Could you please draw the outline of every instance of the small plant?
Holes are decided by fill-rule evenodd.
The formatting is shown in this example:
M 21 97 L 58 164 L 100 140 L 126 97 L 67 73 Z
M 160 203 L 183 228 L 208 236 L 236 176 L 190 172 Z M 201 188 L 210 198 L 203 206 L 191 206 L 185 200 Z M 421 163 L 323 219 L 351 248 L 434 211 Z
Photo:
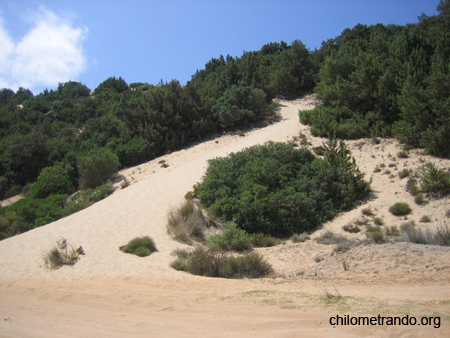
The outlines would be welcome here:
M 396 203 L 389 208 L 389 210 L 393 215 L 398 216 L 404 216 L 409 214 L 413 211 L 412 210 L 409 205 L 409 204 L 401 202 L 397 202 L 399 203 Z
M 339 292 L 336 288 L 335 286 L 334 288 L 335 292 L 330 291 L 325 287 L 324 286 L 323 292 L 325 295 L 327 299 L 333 299 L 335 298 L 340 299 L 342 297 Z
M 391 173 L 392 172 L 388 169 L 387 168 L 384 172 L 385 175 L 390 175 Z
M 145 237 L 138 237 L 131 240 L 130 240 L 128 244 L 120 248 L 121 251 L 139 256 L 140 257 L 145 257 L 156 251 L 156 248 L 153 240 L 148 236 L 143 236 Z
M 351 223 L 348 224 L 343 226 L 342 229 L 347 232 L 353 233 L 357 233 L 361 231 L 361 230 L 358 226 Z
M 46 253 L 45 253 L 43 258 L 46 267 L 49 268 L 55 269 L 59 268 L 64 265 L 74 265 L 79 259 L 79 255 L 84 255 L 84 251 L 81 246 L 77 249 L 70 245 L 67 240 L 63 237 L 57 241 L 56 246 Z
M 381 231 L 381 228 L 379 226 L 375 226 L 369 225 L 366 228 L 366 233 L 379 232 Z
M 372 231 L 374 232 L 370 232 L 368 236 L 369 239 L 376 243 L 380 243 L 384 242 L 385 238 L 384 233 L 380 231 Z
M 370 206 L 369 207 L 363 208 L 361 211 L 363 215 L 369 216 L 373 216 L 374 214 Z
M 426 199 L 425 198 L 424 194 L 420 193 L 418 193 L 415 197 L 414 199 L 415 203 L 419 205 L 423 205 L 427 203 Z
M 409 193 L 413 196 L 416 196 L 420 193 L 420 189 L 415 185 L 409 185 L 407 189 Z
M 390 237 L 399 236 L 400 234 L 400 232 L 397 226 L 390 225 L 392 226 L 387 226 L 384 228 L 385 234 L 385 235 Z
M 323 234 L 316 238 L 315 239 L 317 243 L 327 245 L 332 245 L 345 243 L 350 241 L 344 237 L 340 235 L 335 234 L 328 230 Z
M 319 263 L 324 260 L 324 257 L 322 256 L 316 256 L 314 259 L 315 262 L 318 263 Z
M 399 178 L 402 179 L 406 177 L 409 177 L 411 173 L 410 170 L 409 170 L 405 168 L 405 169 L 402 170 L 398 172 Z
M 385 223 L 383 219 L 384 218 L 379 217 L 375 217 L 373 220 L 374 224 L 378 226 L 381 226 L 385 224 Z
M 238 228 L 234 221 L 226 223 L 222 234 L 211 236 L 206 239 L 206 245 L 211 248 L 216 247 L 223 249 L 221 250 L 229 251 L 233 250 L 238 251 L 242 251 L 251 250 L 252 246 L 252 237 L 245 230 Z
M 431 217 L 429 215 L 425 215 L 421 217 L 420 222 L 427 223 L 432 221 Z
M 310 239 L 310 237 L 307 232 L 304 232 L 300 234 L 293 234 L 290 239 L 293 243 L 297 243 L 304 242 Z
M 279 239 L 272 236 L 261 233 L 256 233 L 251 236 L 251 240 L 253 247 L 269 247 L 277 245 L 281 242 L 280 241 Z
M 129 186 L 130 186 L 130 180 L 129 182 L 127 178 L 126 178 L 121 182 L 120 187 L 122 189 L 123 189 Z
M 402 224 L 401 223 L 400 230 L 403 232 L 407 231 L 407 230 L 415 227 L 416 225 L 414 221 L 408 221 L 410 222 L 406 222 Z
M 376 173 L 381 172 L 381 168 L 377 165 L 374 169 L 373 172 Z
M 401 150 L 403 151 L 398 152 L 397 155 L 400 158 L 409 158 L 409 155 L 407 151 Z
M 349 263 L 345 260 L 340 261 L 342 262 L 342 265 L 344 269 L 344 271 L 349 271 Z

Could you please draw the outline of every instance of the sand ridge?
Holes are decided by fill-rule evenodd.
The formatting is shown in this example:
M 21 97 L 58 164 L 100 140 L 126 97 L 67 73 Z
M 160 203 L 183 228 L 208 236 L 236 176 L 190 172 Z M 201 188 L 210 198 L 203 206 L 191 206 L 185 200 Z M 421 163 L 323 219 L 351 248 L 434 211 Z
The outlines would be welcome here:
M 300 142 L 303 134 L 311 147 L 322 145 L 325 139 L 313 137 L 308 128 L 299 123 L 297 110 L 312 109 L 317 101 L 313 95 L 293 101 L 280 100 L 280 121 L 266 127 L 245 132 L 245 137 L 232 133 L 221 135 L 140 165 L 120 171 L 119 177 L 128 179 L 131 185 L 124 189 L 117 189 L 111 196 L 80 212 L 42 227 L 0 242 L 0 337 L 69 337 L 166 336 L 258 337 L 377 336 L 448 336 L 450 332 L 450 263 L 450 249 L 443 247 L 419 246 L 408 243 L 356 246 L 342 256 L 333 252 L 333 246 L 319 244 L 312 240 L 302 243 L 287 242 L 276 247 L 257 249 L 273 266 L 276 272 L 275 277 L 258 280 L 227 280 L 198 277 L 175 271 L 169 267 L 174 249 L 184 246 L 168 237 L 165 226 L 167 212 L 182 202 L 185 194 L 204 176 L 208 159 L 223 156 L 266 141 Z M 424 206 L 414 204 L 413 198 L 406 190 L 406 179 L 398 178 L 398 172 L 404 168 L 416 170 L 425 162 L 432 161 L 440 168 L 450 169 L 450 161 L 423 155 L 421 150 L 411 150 L 409 158 L 401 159 L 396 155 L 402 148 L 395 139 L 381 139 L 378 145 L 370 139 L 347 142 L 360 168 L 372 181 L 373 193 L 369 199 L 353 210 L 340 215 L 310 236 L 314 239 L 328 229 L 350 238 L 365 239 L 365 234 L 350 235 L 342 230 L 343 225 L 361 218 L 363 208 L 371 207 L 377 217 L 382 217 L 387 225 L 399 225 L 408 220 L 390 215 L 388 207 L 397 201 L 408 202 L 414 211 L 408 218 L 425 227 L 435 228 L 447 224 L 448 198 L 432 200 Z M 339 313 L 368 314 L 373 315 L 377 312 L 400 315 L 404 313 L 433 314 L 443 316 L 440 329 L 423 326 L 334 326 L 328 323 L 329 316 Z M 77 246 L 82 245 L 86 253 L 76 265 L 52 271 L 43 268 L 42 253 L 50 248 L 61 235 Z M 146 258 L 121 253 L 118 248 L 133 238 L 146 235 L 152 236 L 159 251 Z M 324 288 L 338 291 L 344 298 L 335 302 L 324 297 Z M 424 214 L 432 216 L 432 223 L 419 223 Z M 347 272 L 342 267 L 342 259 L 348 260 L 350 268 Z M 384 163 L 386 167 L 380 172 L 374 174 L 374 168 Z M 166 169 L 161 166 L 162 159 L 167 165 Z M 324 258 L 317 263 L 317 256 Z M 389 167 L 391 174 L 384 173 Z

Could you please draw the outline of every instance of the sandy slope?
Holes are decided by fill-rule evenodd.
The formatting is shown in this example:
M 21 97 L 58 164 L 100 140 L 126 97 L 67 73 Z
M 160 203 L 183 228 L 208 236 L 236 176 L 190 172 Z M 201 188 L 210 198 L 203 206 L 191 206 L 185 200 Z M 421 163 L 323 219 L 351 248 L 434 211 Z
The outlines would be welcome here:
M 228 154 L 270 140 L 286 142 L 302 132 L 313 146 L 322 145 L 323 139 L 311 137 L 308 128 L 298 123 L 298 109 L 311 109 L 315 103 L 314 98 L 310 96 L 301 100 L 280 102 L 282 121 L 266 127 L 247 132 L 244 137 L 233 134 L 224 135 L 121 172 L 132 184 L 125 189 L 119 189 L 110 197 L 74 215 L 18 236 L 0 242 L 0 337 L 175 337 L 207 336 L 212 337 L 294 337 L 421 336 L 425 335 L 446 337 L 450 335 L 450 248 L 406 244 L 360 245 L 341 255 L 333 252 L 333 246 L 321 245 L 312 240 L 296 244 L 289 241 L 273 248 L 258 249 L 275 268 L 277 276 L 259 280 L 226 280 L 197 277 L 174 271 L 167 265 L 175 258 L 169 254 L 182 245 L 171 240 L 166 233 L 165 222 L 168 210 L 182 202 L 185 194 L 204 174 L 208 159 Z M 374 192 L 367 201 L 354 210 L 342 214 L 312 235 L 313 239 L 329 229 L 349 237 L 364 239 L 364 234 L 349 235 L 342 230 L 343 225 L 361 218 L 361 210 L 370 205 L 375 215 L 367 218 L 382 217 L 387 225 L 399 225 L 406 220 L 390 215 L 388 207 L 398 201 L 408 202 L 414 209 L 408 219 L 427 227 L 434 228 L 445 225 L 449 199 L 431 200 L 426 206 L 417 206 L 405 188 L 407 179 L 400 180 L 396 172 L 404 168 L 417 169 L 426 161 L 432 161 L 442 168 L 450 168 L 450 162 L 422 155 L 420 151 L 412 150 L 408 159 L 394 159 L 401 148 L 395 140 L 383 140 L 376 146 L 369 139 L 347 142 L 360 167 L 373 182 Z M 440 328 L 429 326 L 331 326 L 328 321 L 335 314 L 396 316 L 411 315 L 441 316 Z M 87 254 L 74 266 L 52 271 L 43 268 L 42 253 L 50 248 L 61 235 L 77 246 L 82 245 Z M 149 234 L 155 241 L 158 251 L 145 259 L 121 253 L 117 248 L 133 238 Z M 324 295 L 324 289 L 344 297 L 327 299 Z M 419 223 L 420 218 L 426 214 L 432 217 L 432 223 Z M 383 162 L 386 166 L 380 173 L 373 173 L 373 169 Z M 341 263 L 345 260 L 351 268 L 345 272 Z M 159 162 L 164 159 L 170 167 L 162 168 Z M 392 176 L 383 172 L 389 168 Z M 316 257 L 324 258 L 318 264 Z

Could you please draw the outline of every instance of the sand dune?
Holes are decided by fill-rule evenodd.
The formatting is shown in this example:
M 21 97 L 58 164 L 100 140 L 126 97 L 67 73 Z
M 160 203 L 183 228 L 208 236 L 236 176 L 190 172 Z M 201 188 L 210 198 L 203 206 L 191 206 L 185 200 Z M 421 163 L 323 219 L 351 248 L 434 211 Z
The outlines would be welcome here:
M 334 336 L 357 337 L 424 336 L 448 337 L 450 333 L 450 249 L 406 243 L 368 244 L 358 246 L 341 255 L 333 253 L 333 246 L 321 245 L 312 240 L 297 244 L 290 242 L 271 248 L 258 249 L 275 268 L 277 276 L 258 280 L 228 280 L 198 277 L 172 270 L 168 265 L 174 258 L 170 252 L 183 245 L 174 241 L 167 235 L 165 225 L 167 212 L 182 202 L 185 194 L 203 177 L 209 159 L 221 156 L 270 140 L 286 142 L 302 132 L 310 143 L 310 147 L 321 145 L 324 140 L 311 136 L 307 127 L 298 123 L 298 109 L 311 109 L 316 104 L 313 95 L 294 101 L 280 101 L 281 122 L 247 132 L 244 137 L 234 134 L 219 135 L 215 138 L 120 172 L 132 184 L 124 189 L 118 189 L 108 198 L 80 212 L 45 226 L 0 242 L 0 337 L 194 337 L 311 337 Z M 382 217 L 387 225 L 399 225 L 406 220 L 390 215 L 388 207 L 398 201 L 408 202 L 414 209 L 408 219 L 427 227 L 435 228 L 447 224 L 446 210 L 450 209 L 448 198 L 433 200 L 423 206 L 417 206 L 405 188 L 406 179 L 400 179 L 397 174 L 402 168 L 417 169 L 426 161 L 431 161 L 441 168 L 450 168 L 450 161 L 423 155 L 420 150 L 412 150 L 408 159 L 398 159 L 397 154 L 401 147 L 396 140 L 384 139 L 378 145 L 368 139 L 347 142 L 360 168 L 373 182 L 374 192 L 369 199 L 356 209 L 340 215 L 312 235 L 313 239 L 328 229 L 352 238 L 365 238 L 364 234 L 351 235 L 342 231 L 342 226 L 362 217 L 361 210 L 369 205 L 377 217 Z M 331 326 L 328 319 L 336 314 L 397 316 L 410 315 L 441 316 L 441 326 Z M 61 236 L 76 246 L 82 246 L 86 253 L 77 264 L 52 271 L 43 268 L 42 252 L 51 248 Z M 154 238 L 158 251 L 145 259 L 122 253 L 118 248 L 133 238 L 146 235 Z M 391 170 L 391 174 L 373 173 L 374 167 L 383 163 Z M 325 298 L 325 289 L 344 297 Z M 418 221 L 425 215 L 431 216 L 433 222 L 424 224 Z M 342 260 L 348 261 L 350 269 L 346 272 L 342 267 Z M 165 160 L 168 167 L 163 169 L 159 162 Z

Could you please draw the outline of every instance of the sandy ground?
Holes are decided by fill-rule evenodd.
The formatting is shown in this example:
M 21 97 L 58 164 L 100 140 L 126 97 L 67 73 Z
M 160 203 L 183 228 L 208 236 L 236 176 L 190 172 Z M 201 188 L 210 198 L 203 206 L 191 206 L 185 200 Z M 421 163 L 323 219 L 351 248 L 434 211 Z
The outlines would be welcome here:
M 166 217 L 169 210 L 182 202 L 185 194 L 203 177 L 209 159 L 222 156 L 268 140 L 300 143 L 304 136 L 309 147 L 320 146 L 325 139 L 312 137 L 308 128 L 298 123 L 298 110 L 311 109 L 316 101 L 312 95 L 295 101 L 280 101 L 281 121 L 263 128 L 245 132 L 245 136 L 226 134 L 120 172 L 120 179 L 127 178 L 131 183 L 129 187 L 117 190 L 108 198 L 78 213 L 42 227 L 0 242 L 0 337 L 245 337 L 399 337 L 450 337 L 450 248 L 406 243 L 373 244 L 365 242 L 344 253 L 335 252 L 335 245 L 319 245 L 314 239 L 329 230 L 355 240 L 366 239 L 364 233 L 350 234 L 342 230 L 342 226 L 352 222 L 371 223 L 375 217 L 381 217 L 387 227 L 413 220 L 421 227 L 435 229 L 448 223 L 449 200 L 428 198 L 428 204 L 419 207 L 406 189 L 407 178 L 400 179 L 397 173 L 405 168 L 416 170 L 429 161 L 446 170 L 450 167 L 450 161 L 425 156 L 421 150 L 410 150 L 408 159 L 397 158 L 402 146 L 392 139 L 381 139 L 378 145 L 367 139 L 347 142 L 360 168 L 372 182 L 373 192 L 369 198 L 354 210 L 341 214 L 311 235 L 311 239 L 303 243 L 285 242 L 274 247 L 257 249 L 274 266 L 275 274 L 269 278 L 253 280 L 229 280 L 193 276 L 170 269 L 169 264 L 174 258 L 170 252 L 184 245 L 172 240 L 166 233 Z M 42 256 L 62 236 L 75 246 L 82 246 L 86 254 L 77 264 L 56 270 L 44 269 Z M 434 317 L 427 325 L 330 325 L 330 317 L 337 316 L 416 316 L 419 324 L 421 316 Z M 146 235 L 152 236 L 159 251 L 146 258 L 121 253 L 118 248 L 133 238 Z M 387 209 L 396 202 L 407 202 L 414 209 L 407 219 L 391 215 Z M 361 210 L 371 207 L 373 215 L 364 216 Z M 430 216 L 432 222 L 419 222 L 424 215 Z M 374 172 L 375 166 L 384 166 L 380 172 Z M 160 160 L 165 160 L 166 168 L 161 167 Z

